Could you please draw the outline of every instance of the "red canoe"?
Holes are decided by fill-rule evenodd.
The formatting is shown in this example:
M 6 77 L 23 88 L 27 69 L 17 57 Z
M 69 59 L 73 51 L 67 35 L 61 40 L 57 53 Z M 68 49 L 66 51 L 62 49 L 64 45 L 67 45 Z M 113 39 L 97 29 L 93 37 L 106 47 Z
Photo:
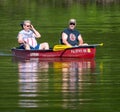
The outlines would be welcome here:
M 12 55 L 16 57 L 23 58 L 94 58 L 96 53 L 96 46 L 92 45 L 87 45 L 89 46 L 81 46 L 77 47 L 67 48 L 63 50 L 59 50 L 55 51 L 53 49 L 45 50 L 28 50 L 13 48 L 12 51 Z

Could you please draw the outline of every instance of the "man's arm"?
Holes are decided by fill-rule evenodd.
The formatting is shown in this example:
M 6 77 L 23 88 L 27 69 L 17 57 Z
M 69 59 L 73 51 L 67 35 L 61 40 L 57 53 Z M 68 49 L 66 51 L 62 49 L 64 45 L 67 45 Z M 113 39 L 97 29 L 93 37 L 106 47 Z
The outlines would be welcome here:
M 79 43 L 78 46 L 79 46 L 83 44 L 83 40 L 81 35 L 79 35 L 78 38 Z
M 62 35 L 62 41 L 65 45 L 70 46 L 71 46 L 68 42 L 67 40 L 68 36 L 67 34 L 63 32 Z
M 18 38 L 17 36 L 18 40 L 19 45 L 20 44 L 24 44 L 24 41 L 22 37 L 22 34 L 18 34 Z
M 36 38 L 40 38 L 41 36 L 41 34 L 32 26 L 34 25 L 31 25 L 31 29 L 34 33 Z

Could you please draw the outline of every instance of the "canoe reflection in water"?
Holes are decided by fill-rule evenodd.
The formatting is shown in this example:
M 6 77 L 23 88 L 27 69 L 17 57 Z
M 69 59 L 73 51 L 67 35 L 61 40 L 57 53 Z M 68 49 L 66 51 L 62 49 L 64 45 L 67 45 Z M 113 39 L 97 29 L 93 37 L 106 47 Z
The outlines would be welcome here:
M 19 97 L 20 95 L 19 106 L 22 107 L 26 107 L 33 108 L 38 107 L 38 100 L 36 98 L 38 97 L 38 93 L 37 93 L 39 90 L 40 83 L 39 82 L 41 81 L 41 77 L 43 77 L 47 79 L 46 80 L 49 79 L 44 76 L 48 76 L 48 70 L 49 66 L 48 62 L 41 62 L 39 63 L 38 59 L 34 59 L 36 60 L 18 60 L 20 61 L 16 60 L 18 61 L 18 66 L 19 80 L 18 78 L 19 84 L 19 94 L 20 92 Z M 42 79 L 44 80 L 46 79 L 44 79 Z
M 39 107 L 47 107 L 51 105 L 51 102 L 55 101 L 55 103 L 54 105 L 59 105 L 64 108 L 66 108 L 76 106 L 75 102 L 81 101 L 82 100 L 80 96 L 82 93 L 83 95 L 83 86 L 85 81 L 90 80 L 90 77 L 87 75 L 94 73 L 95 71 L 95 61 L 94 59 L 90 60 L 70 59 L 65 58 L 67 59 L 49 59 L 41 60 L 37 59 L 23 60 L 19 60 L 19 62 L 17 58 L 18 66 L 18 70 L 19 77 L 18 82 L 19 80 L 19 106 L 22 107 L 36 108 Z M 57 96 L 61 93 L 62 95 L 62 99 L 61 96 Z M 56 104 L 56 99 L 58 100 L 58 103 L 59 104 Z M 52 95 L 51 97 L 50 95 L 52 91 Z M 59 103 L 59 102 L 63 102 L 61 103 Z M 51 99 L 52 96 L 52 100 Z
M 88 59 L 82 60 L 78 59 L 80 60 L 72 60 L 69 62 L 65 62 L 59 63 L 61 62 L 55 62 L 54 65 L 55 63 L 55 68 L 61 68 L 62 74 L 62 86 L 61 90 L 63 95 L 63 100 L 62 98 L 63 103 L 63 105 L 62 103 L 63 108 L 72 108 L 72 109 L 77 107 L 79 105 L 77 104 L 82 104 L 82 102 L 92 100 L 90 99 L 85 99 L 87 98 L 83 99 L 81 98 L 81 94 L 83 94 L 84 90 L 83 86 L 85 86 L 85 84 L 90 85 L 90 83 L 94 82 L 95 81 L 93 76 L 95 75 L 91 75 L 95 73 L 95 67 L 96 65 L 95 60 L 91 59 L 90 60 Z M 58 70 L 60 69 L 55 69 Z

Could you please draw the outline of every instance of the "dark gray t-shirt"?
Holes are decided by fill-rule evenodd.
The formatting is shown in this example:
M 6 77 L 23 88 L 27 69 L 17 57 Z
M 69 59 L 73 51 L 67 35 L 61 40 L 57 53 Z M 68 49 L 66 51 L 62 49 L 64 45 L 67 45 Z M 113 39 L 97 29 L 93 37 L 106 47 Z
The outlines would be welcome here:
M 75 30 L 72 30 L 68 28 L 66 28 L 63 32 L 67 34 L 68 36 L 67 40 L 69 44 L 72 44 L 70 45 L 75 46 L 79 44 L 78 41 L 79 43 L 78 39 L 78 37 L 80 34 L 77 30 L 73 29 Z

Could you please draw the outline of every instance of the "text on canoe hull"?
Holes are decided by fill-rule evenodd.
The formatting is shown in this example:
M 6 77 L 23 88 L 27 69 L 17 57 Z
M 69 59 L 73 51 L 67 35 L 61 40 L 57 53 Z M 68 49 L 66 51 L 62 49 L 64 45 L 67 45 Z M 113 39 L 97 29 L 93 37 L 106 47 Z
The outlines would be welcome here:
M 89 48 L 85 49 L 79 49 L 71 50 L 71 53 L 74 53 L 72 54 L 77 53 L 91 53 L 91 49 Z
M 78 49 L 70 50 L 71 55 L 72 54 L 79 53 L 91 53 L 91 49 L 87 48 L 88 49 Z M 44 53 L 46 54 L 42 53 L 43 54 L 39 53 L 30 53 L 30 56 L 33 57 L 33 56 L 37 57 L 41 55 L 44 56 L 49 55 L 50 56 L 54 56 L 59 54 L 47 53 L 49 54 Z

